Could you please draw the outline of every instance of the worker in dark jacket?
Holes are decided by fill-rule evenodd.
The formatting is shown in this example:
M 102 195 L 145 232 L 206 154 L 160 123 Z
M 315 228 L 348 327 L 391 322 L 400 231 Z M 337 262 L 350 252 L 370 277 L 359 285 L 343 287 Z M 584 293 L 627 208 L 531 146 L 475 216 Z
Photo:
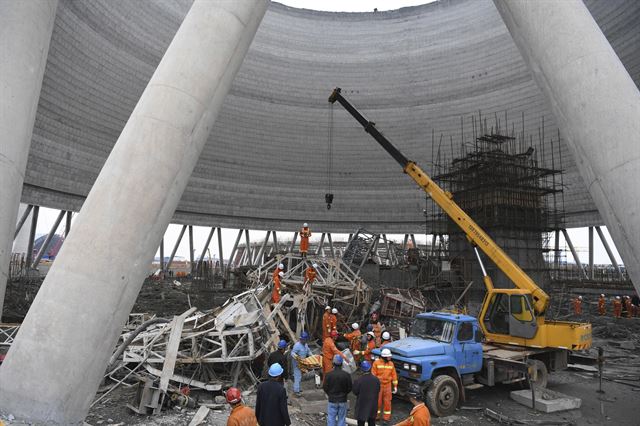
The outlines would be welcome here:
M 284 371 L 280 364 L 276 363 L 269 368 L 269 380 L 260 384 L 257 391 L 256 404 L 256 416 L 260 426 L 290 426 L 291 422 L 288 411 L 287 402 L 287 394 L 282 382 L 282 375 Z
M 339 355 L 334 355 L 333 362 L 334 369 L 326 374 L 323 385 L 323 389 L 328 397 L 327 426 L 344 426 L 346 423 L 346 416 L 348 408 L 347 395 L 352 391 L 352 380 L 350 374 L 342 370 L 343 358 Z
M 276 363 L 280 364 L 284 371 L 282 375 L 284 381 L 288 378 L 287 364 L 287 360 L 285 354 L 287 346 L 287 342 L 284 340 L 280 340 L 278 344 L 278 349 L 270 354 L 267 360 L 267 366 L 270 367 Z
M 365 426 L 365 421 L 368 426 L 375 426 L 377 411 L 378 397 L 380 389 L 380 382 L 378 378 L 371 374 L 371 363 L 365 360 L 361 364 L 360 368 L 364 374 L 360 378 L 355 380 L 353 384 L 353 392 L 357 397 L 355 408 L 355 417 L 359 426 Z

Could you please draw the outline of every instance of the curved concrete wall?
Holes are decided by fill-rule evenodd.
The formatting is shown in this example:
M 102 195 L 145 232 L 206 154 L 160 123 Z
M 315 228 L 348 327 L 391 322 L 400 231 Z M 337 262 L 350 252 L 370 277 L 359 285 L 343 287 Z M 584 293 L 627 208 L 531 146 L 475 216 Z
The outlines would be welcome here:
M 350 231 L 359 226 L 393 233 L 424 230 L 424 195 L 343 109 L 334 108 L 332 192 L 336 195 L 332 210 L 326 211 L 329 106 L 326 99 L 334 86 L 342 86 L 345 94 L 409 157 L 431 170 L 432 154 L 431 133 L 444 134 L 443 151 L 449 151 L 449 137 L 461 144 L 460 116 L 464 116 L 464 141 L 471 142 L 471 116 L 481 110 L 491 127 L 495 112 L 502 119 L 506 110 L 516 129 L 521 129 L 521 113 L 525 115 L 525 132 L 536 137 L 544 115 L 546 135 L 556 135 L 556 124 L 497 11 L 489 0 L 450 0 L 389 12 L 367 13 L 333 13 L 294 9 L 272 2 L 229 94 L 173 219 L 177 222 L 258 229 L 297 229 L 301 221 L 331 232 Z M 79 209 L 118 136 L 189 7 L 190 0 L 126 1 L 60 1 L 45 73 L 23 193 L 23 201 L 65 209 Z M 629 0 L 587 0 L 588 7 L 636 83 L 640 86 L 640 2 Z M 566 148 L 561 144 L 568 227 L 602 222 Z M 549 152 L 544 165 L 551 166 Z

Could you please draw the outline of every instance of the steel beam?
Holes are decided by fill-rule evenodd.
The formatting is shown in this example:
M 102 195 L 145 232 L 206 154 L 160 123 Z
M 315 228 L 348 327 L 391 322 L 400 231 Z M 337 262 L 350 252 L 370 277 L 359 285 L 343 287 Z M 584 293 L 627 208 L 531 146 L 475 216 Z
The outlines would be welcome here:
M 69 235 L 71 228 L 72 222 L 72 218 L 73 212 L 71 211 L 67 211 L 66 214 L 65 233 L 65 237 L 66 239 Z
M 222 231 L 221 227 L 218 227 L 217 240 L 218 238 L 218 253 L 220 269 L 220 273 L 223 274 L 224 272 L 224 258 L 223 254 L 222 235 Z
M 33 209 L 32 214 L 31 226 L 30 230 L 28 246 L 27 252 L 26 263 L 28 269 L 31 266 L 33 258 L 33 251 L 37 226 L 39 210 L 39 206 L 35 205 Z
M 580 272 L 581 279 L 584 278 L 588 278 L 586 273 L 580 260 L 569 236 L 566 229 L 562 229 L 563 237 L 564 235 L 565 240 L 569 246 L 571 252 L 575 262 Z
M 623 275 L 621 270 L 609 245 L 599 225 L 595 227 L 599 237 L 603 244 L 607 253 L 612 264 L 615 268 L 617 272 L 620 279 L 623 280 Z
M 165 270 L 164 257 L 164 237 L 163 237 L 160 244 L 160 268 L 163 272 Z
M 244 257 L 245 263 L 250 265 L 252 261 L 251 253 L 252 254 L 250 243 L 251 244 L 250 240 L 250 236 L 249 229 L 245 229 L 245 245 L 246 243 L 245 251 L 245 255 Z
M 206 252 L 209 246 L 215 230 L 216 229 L 215 227 L 211 227 L 211 228 L 204 246 L 200 257 L 199 258 L 199 264 L 203 264 L 202 263 L 206 254 Z
M 234 268 L 236 266 L 234 262 L 234 258 L 239 244 L 239 242 L 243 232 L 243 229 L 239 229 L 238 234 L 232 249 L 229 260 L 228 265 L 229 268 L 231 268 L 233 263 Z
M 167 264 L 167 270 L 169 270 L 171 266 L 178 248 L 185 232 L 187 225 L 183 225 L 177 240 L 175 244 Z
M 18 223 L 16 226 L 16 229 L 14 235 L 14 241 L 17 236 L 21 230 L 25 222 L 32 210 L 34 206 L 32 205 L 28 205 L 27 209 L 25 210 Z
M 31 267 L 35 269 L 46 252 L 47 249 L 57 230 L 57 229 L 65 214 L 65 210 L 59 211 L 59 213 L 50 231 L 40 249 L 37 254 L 35 259 L 31 265 Z

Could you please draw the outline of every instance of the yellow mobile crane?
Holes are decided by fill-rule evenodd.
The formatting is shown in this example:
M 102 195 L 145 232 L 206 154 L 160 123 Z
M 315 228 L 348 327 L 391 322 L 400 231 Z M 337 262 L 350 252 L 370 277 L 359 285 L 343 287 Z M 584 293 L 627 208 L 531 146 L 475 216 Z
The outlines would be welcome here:
M 375 123 L 368 120 L 342 96 L 340 88 L 335 88 L 328 100 L 332 103 L 339 102 L 387 152 L 401 165 L 403 169 L 463 231 L 474 249 L 482 270 L 486 292 L 478 320 L 487 342 L 535 348 L 555 348 L 571 350 L 580 350 L 589 348 L 592 342 L 591 323 L 545 320 L 545 314 L 549 304 L 549 297 L 455 202 L 451 193 L 442 189 L 414 162 L 408 159 L 375 127 Z M 516 288 L 512 289 L 495 288 L 483 265 L 478 248 L 510 279 Z

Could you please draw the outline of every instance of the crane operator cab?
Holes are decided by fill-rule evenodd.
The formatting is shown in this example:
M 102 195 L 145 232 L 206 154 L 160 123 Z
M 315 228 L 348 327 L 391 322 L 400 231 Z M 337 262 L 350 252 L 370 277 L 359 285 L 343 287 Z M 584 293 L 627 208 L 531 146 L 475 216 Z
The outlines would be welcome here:
M 508 335 L 528 339 L 532 339 L 536 334 L 538 328 L 535 315 L 532 307 L 531 294 L 513 294 L 514 290 L 500 289 L 493 289 L 487 293 L 488 302 L 481 318 L 488 333 Z M 514 292 L 520 292 L 518 289 Z

